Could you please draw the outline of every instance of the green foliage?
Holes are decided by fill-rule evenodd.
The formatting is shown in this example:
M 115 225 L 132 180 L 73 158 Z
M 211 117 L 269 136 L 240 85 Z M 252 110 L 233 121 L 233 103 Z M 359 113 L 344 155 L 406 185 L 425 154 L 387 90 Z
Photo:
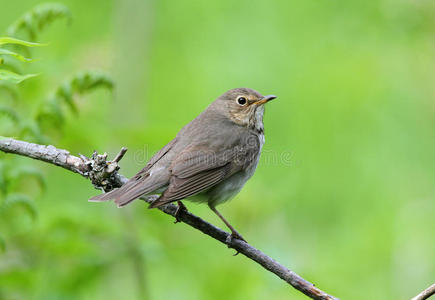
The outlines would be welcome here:
M 24 46 L 29 47 L 33 47 L 44 46 L 44 44 L 26 41 L 10 37 L 0 37 L 0 46 L 2 45 L 11 44 Z
M 36 74 L 29 74 L 21 75 L 9 70 L 3 69 L 0 68 L 0 82 L 9 82 L 14 84 L 18 84 L 25 80 L 36 76 Z M 15 38 L 7 37 L 0 37 L 0 46 L 9 44 L 22 46 L 29 47 L 43 46 L 43 44 L 36 43 L 20 40 Z M 4 48 L 0 48 L 0 56 L 10 56 L 22 62 L 31 62 L 35 60 L 28 58 L 18 53 Z M 0 65 L 4 63 L 4 59 L 2 58 Z
M 6 245 L 5 241 L 1 235 L 0 237 L 0 249 L 1 251 L 5 251 L 6 249 Z
M 2 117 L 6 117 L 10 119 L 15 125 L 19 125 L 19 116 L 17 112 L 13 109 L 10 107 L 4 106 L 0 106 L 0 118 Z
M 64 101 L 74 113 L 77 113 L 78 109 L 73 99 L 74 95 L 83 95 L 97 88 L 106 88 L 110 90 L 113 88 L 113 83 L 111 79 L 107 75 L 102 73 L 98 71 L 90 71 L 86 72 L 81 72 L 75 76 L 71 79 L 62 84 L 57 90 L 55 94 L 56 99 Z
M 78 109 L 74 99 L 76 96 L 83 95 L 98 88 L 105 88 L 111 90 L 113 87 L 113 83 L 109 76 L 99 71 L 86 71 L 79 73 L 59 86 L 53 95 L 47 100 L 41 102 L 33 120 L 19 118 L 19 116 L 13 108 L 5 106 L 0 107 L 0 116 L 6 116 L 16 125 L 14 135 L 20 137 L 30 137 L 40 142 L 47 140 L 47 136 L 43 136 L 43 131 L 51 129 L 58 131 L 65 121 L 65 113 L 62 107 L 65 103 L 73 113 L 77 114 Z M 61 18 L 72 19 L 69 10 L 62 4 L 51 3 L 40 5 L 31 10 L 9 27 L 8 32 L 11 35 L 16 35 L 19 30 L 24 30 L 28 32 L 32 40 L 47 25 L 57 19 Z M 5 90 L 11 95 L 14 100 L 18 97 L 15 89 L 11 85 L 20 83 L 25 80 L 36 76 L 36 74 L 29 74 L 21 75 L 6 69 L 0 69 L 0 90 Z M 44 46 L 44 44 L 26 41 L 11 37 L 0 37 L 0 46 L 9 44 L 30 47 Z M 0 48 L 0 56 L 9 56 L 20 61 L 26 63 L 34 61 L 17 52 L 2 48 Z
M 113 82 L 109 76 L 99 71 L 82 71 L 62 83 L 61 79 L 54 78 L 53 85 L 50 89 L 32 90 L 31 99 L 27 99 L 23 95 L 29 95 L 26 91 L 26 87 L 18 84 L 27 79 L 37 75 L 29 74 L 19 75 L 14 66 L 15 62 L 26 64 L 32 62 L 30 48 L 45 45 L 9 37 L 0 37 L 0 58 L 5 58 L 4 63 L 0 67 L 0 98 L 10 98 L 9 101 L 2 102 L 0 106 L 0 122 L 1 134 L 11 136 L 20 139 L 45 143 L 62 136 L 62 129 L 67 119 L 67 110 L 77 114 L 79 109 L 77 103 L 79 96 L 83 96 L 97 89 L 113 89 Z M 39 168 L 31 167 L 28 160 L 24 162 L 20 158 L 5 154 L 0 152 L 0 249 L 6 256 L 10 253 L 9 249 L 19 248 L 16 255 L 24 257 L 33 252 L 34 244 L 21 244 L 20 234 L 27 232 L 32 228 L 38 214 L 37 199 L 44 194 L 46 187 L 44 176 Z M 27 34 L 29 39 L 34 41 L 42 29 L 55 20 L 61 18 L 71 19 L 69 11 L 66 7 L 60 4 L 49 4 L 37 6 L 8 28 L 8 35 L 15 36 L 22 32 Z M 2 284 L 0 288 L 0 298 L 7 297 L 10 291 Z M 19 272 L 19 267 L 12 267 L 10 272 Z M 96 270 L 91 267 L 85 272 L 92 274 Z M 47 96 L 47 90 L 54 90 L 51 96 Z M 26 56 L 20 53 L 27 48 Z M 3 284 L 2 274 L 0 269 L 0 280 Z M 25 264 L 26 259 L 22 258 L 21 264 Z M 75 224 L 74 231 L 80 226 Z M 53 228 L 54 233 L 58 228 Z
M 349 1 L 172 1 L 168 0 L 146 1 L 69 0 L 76 22 L 66 30 L 60 20 L 39 38 L 51 45 L 40 49 L 45 55 L 34 72 L 44 74 L 14 87 L 18 92 L 16 101 L 5 91 L 1 91 L 0 102 L 17 110 L 21 126 L 28 127 L 26 140 L 37 140 L 31 131 L 40 128 L 34 118 L 64 80 L 78 70 L 92 68 L 114 69 L 119 80 L 116 101 L 107 102 L 106 90 L 73 99 L 80 116 L 74 117 L 63 99 L 56 104 L 64 117 L 61 133 L 56 135 L 41 134 L 56 146 L 88 155 L 90 150 L 107 151 L 112 158 L 121 146 L 129 146 L 129 152 L 121 162 L 123 175 L 132 175 L 146 164 L 147 158 L 174 137 L 177 131 L 226 89 L 247 86 L 279 97 L 265 108 L 266 143 L 257 171 L 235 199 L 220 208 L 225 217 L 254 245 L 325 290 L 343 299 L 410 299 L 435 279 L 434 257 L 435 207 L 435 115 L 433 73 L 434 69 L 435 2 L 399 0 Z M 173 225 L 171 219 L 138 203 L 119 210 L 109 203 L 89 204 L 86 200 L 97 193 L 85 179 L 61 169 L 28 159 L 0 154 L 0 161 L 9 166 L 34 165 L 44 173 L 48 186 L 43 195 L 33 198 L 39 214 L 35 222 L 19 204 L 9 211 L 20 223 L 0 217 L 0 234 L 7 243 L 6 251 L 0 254 L 0 299 L 70 299 L 79 300 L 152 299 L 255 300 L 278 299 L 306 300 L 306 297 L 249 261 L 182 224 Z M 5 9 L 0 9 L 0 27 L 5 28 L 12 13 L 28 10 L 28 1 L 8 1 Z M 218 226 L 223 225 L 206 207 L 186 202 L 187 209 Z M 30 187 L 17 186 L 15 192 L 28 193 L 39 188 L 32 177 Z M 20 51 L 26 57 L 41 58 L 31 49 L 33 56 Z M 283 161 L 281 154 L 290 154 L 290 161 Z M 136 251 L 127 250 L 133 239 Z M 19 128 L 11 134 L 23 138 Z M 0 124 L 0 135 L 6 136 L 4 128 Z M 18 66 L 30 65 L 17 61 Z
M 11 193 L 7 195 L 5 199 L 2 203 L 0 207 L 0 216 L 3 215 L 3 219 L 6 214 L 7 214 L 9 210 L 17 206 L 20 206 L 24 208 L 29 214 L 33 219 L 35 219 L 37 215 L 37 210 L 34 201 L 28 195 L 20 193 Z
M 31 62 L 34 60 L 29 58 L 24 57 L 24 56 L 12 51 L 5 49 L 0 48 L 0 55 L 9 55 L 14 57 L 23 62 Z
M 42 31 L 45 27 L 54 21 L 58 19 L 66 19 L 71 22 L 71 14 L 69 10 L 65 5 L 57 3 L 46 3 L 37 6 L 31 10 L 27 12 L 6 30 L 9 36 L 16 36 L 19 31 L 23 31 L 27 33 L 31 41 L 35 41 L 37 39 L 38 33 Z
M 38 75 L 34 74 L 28 74 L 22 75 L 6 70 L 0 70 L 0 80 L 5 81 L 7 81 L 16 84 L 20 83 L 25 80 L 34 77 Z
M 98 88 L 102 88 L 112 90 L 114 85 L 113 81 L 108 75 L 98 71 L 88 71 L 84 72 L 80 72 L 59 86 L 53 96 L 43 103 L 37 113 L 35 118 L 42 129 L 54 129 L 59 130 L 65 121 L 65 114 L 64 109 L 61 109 L 64 103 L 74 114 L 78 114 L 78 109 L 75 100 L 74 100 L 77 96 L 84 95 Z
M 3 97 L 6 96 L 11 100 L 14 102 L 18 101 L 19 98 L 18 89 L 15 85 L 8 82 L 2 81 L 0 81 L 0 91 L 3 95 L 2 94 Z
M 17 187 L 21 181 L 27 183 L 32 179 L 36 181 L 42 192 L 46 189 L 46 182 L 44 177 L 41 172 L 37 169 L 33 167 L 27 166 L 18 166 L 10 170 L 7 180 L 10 182 L 8 189 L 12 191 L 16 190 Z
M 0 162 L 0 195 L 5 195 L 7 192 L 6 176 L 5 163 L 1 161 Z M 5 139 L 7 138 L 0 136 L 0 140 Z

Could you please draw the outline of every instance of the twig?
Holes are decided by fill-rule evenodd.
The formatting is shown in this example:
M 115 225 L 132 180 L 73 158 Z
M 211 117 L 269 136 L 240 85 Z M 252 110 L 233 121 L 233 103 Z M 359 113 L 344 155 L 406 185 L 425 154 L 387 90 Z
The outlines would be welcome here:
M 29 157 L 63 167 L 68 170 L 78 173 L 87 178 L 91 179 L 92 183 L 98 188 L 106 190 L 120 186 L 126 182 L 127 178 L 117 173 L 119 161 L 127 150 L 124 147 L 112 162 L 106 162 L 107 154 L 98 155 L 95 151 L 91 159 L 84 156 L 78 157 L 72 155 L 66 150 L 58 149 L 53 146 L 45 146 L 7 138 L 0 140 L 0 150 L 7 153 L 11 153 Z M 261 265 L 265 269 L 273 273 L 312 299 L 321 300 L 335 300 L 339 299 L 329 295 L 284 266 L 251 245 L 243 241 L 236 239 L 231 239 L 230 234 L 201 219 L 197 216 L 183 211 L 178 217 L 179 220 L 197 229 L 213 238 L 234 249 L 245 256 Z M 175 216 L 177 206 L 173 204 L 168 204 L 158 209 L 169 215 Z M 140 198 L 151 204 L 158 197 L 157 195 Z M 116 169 L 109 166 L 114 163 L 116 164 Z
M 416 296 L 410 300 L 423 300 L 427 299 L 433 295 L 435 295 L 435 283 L 428 287 L 428 288 L 424 290 Z
M 115 157 L 112 162 L 116 162 L 117 163 L 123 158 L 126 153 L 128 149 L 126 147 L 122 147 L 120 151 Z

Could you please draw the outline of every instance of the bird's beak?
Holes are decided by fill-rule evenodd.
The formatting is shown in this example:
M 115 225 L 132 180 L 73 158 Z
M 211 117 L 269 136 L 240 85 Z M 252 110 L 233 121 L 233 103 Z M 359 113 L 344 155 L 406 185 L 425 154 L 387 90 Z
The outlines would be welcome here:
M 257 105 L 262 105 L 276 98 L 278 98 L 274 95 L 269 95 L 265 96 L 260 100 L 254 103 Z

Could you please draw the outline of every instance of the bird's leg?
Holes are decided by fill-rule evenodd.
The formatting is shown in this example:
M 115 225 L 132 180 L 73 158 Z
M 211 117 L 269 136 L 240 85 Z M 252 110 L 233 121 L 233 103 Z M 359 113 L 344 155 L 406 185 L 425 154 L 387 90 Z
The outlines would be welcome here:
M 178 206 L 174 215 L 175 219 L 174 224 L 179 223 L 177 222 L 181 222 L 181 220 L 179 218 L 181 212 L 188 212 L 188 211 L 185 205 L 179 200 L 177 202 Z
M 231 231 L 231 238 L 235 238 L 243 241 L 246 242 L 246 241 L 229 223 L 217 210 L 214 206 L 209 204 L 210 209 L 220 218 Z

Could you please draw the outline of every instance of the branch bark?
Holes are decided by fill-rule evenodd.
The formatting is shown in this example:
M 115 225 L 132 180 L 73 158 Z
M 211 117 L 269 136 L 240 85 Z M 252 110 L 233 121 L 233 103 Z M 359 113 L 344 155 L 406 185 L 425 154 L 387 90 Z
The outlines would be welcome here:
M 416 296 L 410 300 L 423 300 L 427 299 L 433 295 L 435 295 L 435 283 L 428 287 L 428 288 L 424 290 Z
M 48 146 L 30 143 L 9 138 L 0 139 L 0 150 L 4 152 L 28 157 L 39 160 L 62 167 L 68 170 L 79 174 L 91 180 L 95 187 L 107 191 L 123 185 L 128 179 L 118 173 L 119 168 L 118 163 L 125 153 L 127 148 L 123 148 L 113 161 L 107 161 L 107 153 L 100 155 L 94 152 L 91 158 L 86 157 L 82 155 L 78 156 L 71 155 L 67 150 L 59 149 L 50 145 Z M 237 239 L 231 239 L 230 234 L 220 229 L 189 212 L 182 211 L 178 218 L 181 221 L 226 245 L 261 265 L 265 269 L 273 273 L 292 286 L 312 299 L 321 300 L 337 300 L 339 299 L 324 292 L 294 272 L 290 270 L 262 252 L 245 242 Z M 169 215 L 175 216 L 177 206 L 173 204 L 168 204 L 158 209 Z M 146 197 L 142 197 L 146 202 L 151 203 L 157 199 L 157 195 Z

